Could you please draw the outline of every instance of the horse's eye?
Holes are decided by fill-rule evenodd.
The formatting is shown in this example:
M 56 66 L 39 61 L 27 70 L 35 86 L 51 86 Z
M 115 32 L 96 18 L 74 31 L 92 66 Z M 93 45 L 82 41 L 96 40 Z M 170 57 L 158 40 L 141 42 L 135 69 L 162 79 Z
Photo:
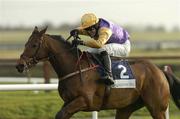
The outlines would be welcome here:
M 33 49 L 34 48 L 38 46 L 35 44 L 32 45 Z

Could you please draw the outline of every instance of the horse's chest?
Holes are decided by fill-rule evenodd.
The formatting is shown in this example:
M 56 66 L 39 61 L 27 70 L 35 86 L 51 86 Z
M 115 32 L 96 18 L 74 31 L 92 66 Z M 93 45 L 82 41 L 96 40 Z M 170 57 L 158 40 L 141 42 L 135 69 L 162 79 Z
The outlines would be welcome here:
M 78 92 L 77 89 L 78 88 L 72 88 L 74 87 L 66 84 L 60 84 L 58 88 L 59 93 L 62 99 L 65 101 L 72 100 L 75 96 L 76 98 L 78 93 L 76 92 Z

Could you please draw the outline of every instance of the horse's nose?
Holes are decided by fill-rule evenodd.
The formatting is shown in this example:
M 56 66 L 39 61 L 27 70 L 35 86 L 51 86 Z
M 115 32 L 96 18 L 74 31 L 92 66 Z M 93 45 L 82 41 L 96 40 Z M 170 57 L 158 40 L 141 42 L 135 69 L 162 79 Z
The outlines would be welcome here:
M 25 67 L 24 62 L 24 60 L 23 59 L 19 59 L 17 62 L 16 68 L 19 73 L 22 73 L 23 72 Z
M 24 70 L 25 65 L 23 64 L 18 64 L 17 63 L 16 68 L 19 73 L 22 73 Z

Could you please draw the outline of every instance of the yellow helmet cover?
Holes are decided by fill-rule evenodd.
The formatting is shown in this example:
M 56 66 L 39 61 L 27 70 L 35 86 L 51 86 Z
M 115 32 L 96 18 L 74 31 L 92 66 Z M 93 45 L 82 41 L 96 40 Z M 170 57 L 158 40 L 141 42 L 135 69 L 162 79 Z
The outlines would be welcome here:
M 95 14 L 91 13 L 86 13 L 88 14 L 84 14 L 81 19 L 81 26 L 78 28 L 83 29 L 84 29 L 94 25 L 97 23 L 98 23 L 99 19 L 100 18 L 97 18 Z

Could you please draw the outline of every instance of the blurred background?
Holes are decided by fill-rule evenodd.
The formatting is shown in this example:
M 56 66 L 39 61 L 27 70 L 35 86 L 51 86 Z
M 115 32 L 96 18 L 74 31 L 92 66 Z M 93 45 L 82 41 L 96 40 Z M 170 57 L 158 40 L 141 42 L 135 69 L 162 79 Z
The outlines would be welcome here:
M 157 57 L 157 60 L 151 60 L 161 68 L 165 65 L 171 65 L 176 75 L 180 78 L 180 63 L 179 59 L 180 55 L 180 0 L 151 0 L 147 1 L 143 0 L 0 0 L 0 84 L 19 83 L 56 83 L 57 79 L 56 75 L 48 63 L 41 63 L 30 71 L 20 75 L 16 70 L 15 67 L 16 62 L 23 50 L 25 42 L 27 41 L 35 26 L 37 26 L 41 29 L 48 25 L 47 34 L 61 35 L 66 39 L 69 35 L 69 31 L 80 25 L 80 19 L 83 14 L 91 12 L 96 14 L 97 16 L 114 22 L 127 29 L 131 36 L 132 48 L 130 56 L 135 57 Z M 48 119 L 54 118 L 54 116 L 62 104 L 62 100 L 59 97 L 57 91 L 52 91 L 47 94 L 43 91 L 39 91 L 38 94 L 30 91 L 16 91 L 12 92 L 0 92 L 0 119 L 39 119 L 43 118 Z M 135 113 L 132 118 L 137 118 L 150 119 L 149 114 L 145 108 Z M 172 102 L 170 105 L 170 115 L 172 119 L 180 119 L 180 114 Z M 115 111 L 103 111 L 99 113 L 100 118 L 114 116 Z M 74 118 L 86 118 L 90 117 L 90 113 L 79 113 L 74 116 Z M 44 78 L 48 79 L 44 81 Z M 51 81 L 47 80 L 51 79 Z

